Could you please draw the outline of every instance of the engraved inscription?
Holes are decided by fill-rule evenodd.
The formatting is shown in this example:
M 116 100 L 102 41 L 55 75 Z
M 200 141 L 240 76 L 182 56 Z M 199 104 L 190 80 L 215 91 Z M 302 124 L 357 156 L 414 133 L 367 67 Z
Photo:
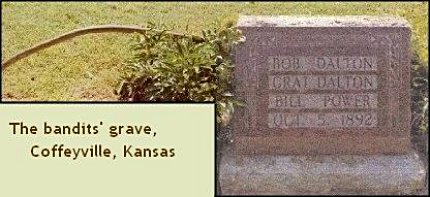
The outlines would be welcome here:
M 361 109 L 373 109 L 377 108 L 377 95 L 372 93 L 373 94 L 277 94 L 269 95 L 269 108 L 276 109 L 310 109 L 314 108 L 321 109 L 354 109 L 352 108 Z
M 375 111 L 378 105 L 378 97 L 377 93 L 323 93 L 319 94 L 306 92 L 312 90 L 353 90 L 357 91 L 374 90 L 378 89 L 377 78 L 377 62 L 375 57 L 369 56 L 318 56 L 314 57 L 302 56 L 269 56 L 267 60 L 270 72 L 268 78 L 269 91 L 268 100 L 268 108 L 279 112 L 269 112 L 268 117 L 268 124 L 269 128 L 312 128 L 316 127 L 331 128 L 372 127 L 377 127 L 377 114 Z M 294 90 L 301 92 L 298 94 L 286 94 L 280 92 Z M 355 109 L 355 112 L 336 111 L 339 109 Z M 282 73 L 282 71 L 294 71 L 299 74 L 292 74 Z M 347 73 L 354 71 L 368 71 L 365 73 L 360 74 L 352 73 Z M 300 109 L 312 109 L 317 112 L 304 112 Z M 310 74 L 309 71 L 318 71 L 318 74 Z M 318 112 L 319 108 L 327 110 L 323 112 Z M 343 73 L 332 74 L 337 71 L 344 71 Z M 295 109 L 299 110 L 294 113 L 290 109 Z
M 272 90 L 369 90 L 377 88 L 377 75 L 269 75 L 269 89 Z
M 304 57 L 282 56 L 268 56 L 269 71 L 376 71 L 377 69 L 376 58 L 374 57 L 341 56 L 327 57 Z
M 320 127 L 340 128 L 363 127 L 375 127 L 377 124 L 377 118 L 376 113 L 372 111 L 373 112 L 359 112 L 319 113 L 268 113 L 268 124 L 269 128 L 311 128 L 315 127 L 322 128 Z

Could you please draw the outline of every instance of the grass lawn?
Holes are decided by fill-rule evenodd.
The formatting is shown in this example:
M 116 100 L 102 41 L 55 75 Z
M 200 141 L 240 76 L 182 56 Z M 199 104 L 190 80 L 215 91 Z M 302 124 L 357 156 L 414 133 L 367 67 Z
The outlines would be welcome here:
M 122 2 L 21 2 L 2 2 L 2 61 L 12 55 L 37 43 L 74 29 L 93 25 L 110 24 L 135 25 L 145 26 L 147 21 L 161 22 L 169 26 L 174 27 L 176 32 L 186 32 L 187 25 L 190 33 L 200 34 L 200 30 L 211 25 L 213 21 L 218 20 L 222 23 L 235 22 L 240 14 L 279 15 L 366 15 L 389 14 L 405 17 L 413 27 L 413 50 L 417 60 L 423 65 L 428 65 L 428 3 L 413 2 L 377 3 L 358 3 L 346 2 L 342 3 L 322 2 L 313 3 L 305 2 L 296 3 L 290 2 L 263 2 L 251 3 L 239 2 L 217 3 L 179 2 L 138 2 L 134 3 Z M 22 60 L 10 66 L 3 73 L 2 86 L 3 100 L 67 101 L 86 100 L 116 100 L 113 90 L 119 78 L 123 62 L 132 55 L 128 44 L 134 36 L 129 34 L 107 33 L 109 34 L 86 35 L 52 47 Z

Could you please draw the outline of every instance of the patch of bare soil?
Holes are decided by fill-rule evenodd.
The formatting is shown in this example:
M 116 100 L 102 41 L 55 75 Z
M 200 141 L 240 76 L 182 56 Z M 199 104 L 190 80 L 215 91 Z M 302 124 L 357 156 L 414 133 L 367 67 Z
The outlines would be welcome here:
M 2 101 L 22 101 L 26 100 L 21 97 L 22 96 L 17 95 L 13 95 L 10 93 L 4 93 L 2 96 Z
M 73 88 L 72 93 L 73 97 L 80 101 L 118 101 L 118 96 L 114 94 L 112 88 L 95 87 L 93 86 L 91 87 L 87 87 Z

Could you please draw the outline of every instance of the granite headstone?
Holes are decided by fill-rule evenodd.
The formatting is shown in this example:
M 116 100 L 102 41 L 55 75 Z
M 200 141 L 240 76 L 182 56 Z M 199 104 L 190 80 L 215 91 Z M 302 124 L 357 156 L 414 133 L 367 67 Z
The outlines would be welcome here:
M 234 128 L 235 134 L 235 144 L 242 153 L 291 154 L 350 154 L 405 153 L 410 145 L 410 97 L 409 93 L 410 47 L 410 29 L 406 21 L 398 18 L 357 16 L 353 17 L 286 17 L 242 16 L 237 24 L 247 39 L 245 43 L 237 48 L 235 76 L 236 80 L 236 94 L 247 103 L 247 107 L 235 114 Z
M 235 92 L 241 100 L 245 101 L 246 106 L 236 111 L 233 117 L 233 143 L 222 151 L 219 168 L 219 181 L 222 194 L 272 194 L 412 194 L 425 186 L 425 170 L 418 156 L 410 147 L 410 121 L 411 117 L 409 88 L 410 80 L 410 27 L 404 19 L 390 16 L 348 16 L 316 17 L 276 16 L 240 16 L 238 24 L 247 40 L 235 49 Z

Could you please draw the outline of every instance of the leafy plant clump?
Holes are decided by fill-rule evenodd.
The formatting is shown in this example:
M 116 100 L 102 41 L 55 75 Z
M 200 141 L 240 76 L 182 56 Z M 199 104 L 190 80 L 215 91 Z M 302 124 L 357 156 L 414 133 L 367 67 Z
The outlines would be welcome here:
M 429 122 L 428 115 L 429 111 L 428 106 L 428 66 L 421 66 L 415 62 L 413 62 L 414 66 L 412 68 L 412 85 L 411 89 L 412 95 L 412 127 L 413 131 L 419 131 L 421 133 L 428 133 L 428 128 Z M 420 134 L 417 132 L 415 132 L 415 134 Z
M 197 101 L 195 102 L 213 101 L 217 103 L 217 122 L 225 126 L 229 123 L 235 106 L 241 104 L 233 97 L 232 90 L 232 72 L 234 67 L 231 55 L 232 47 L 245 40 L 239 29 L 231 25 L 224 27 L 217 27 L 202 31 L 202 39 L 197 40 L 190 36 L 175 36 L 165 31 L 154 31 L 158 28 L 154 25 L 150 24 L 151 30 L 141 36 L 133 43 L 134 57 L 126 64 L 126 68 L 120 88 L 116 92 L 123 101 Z

